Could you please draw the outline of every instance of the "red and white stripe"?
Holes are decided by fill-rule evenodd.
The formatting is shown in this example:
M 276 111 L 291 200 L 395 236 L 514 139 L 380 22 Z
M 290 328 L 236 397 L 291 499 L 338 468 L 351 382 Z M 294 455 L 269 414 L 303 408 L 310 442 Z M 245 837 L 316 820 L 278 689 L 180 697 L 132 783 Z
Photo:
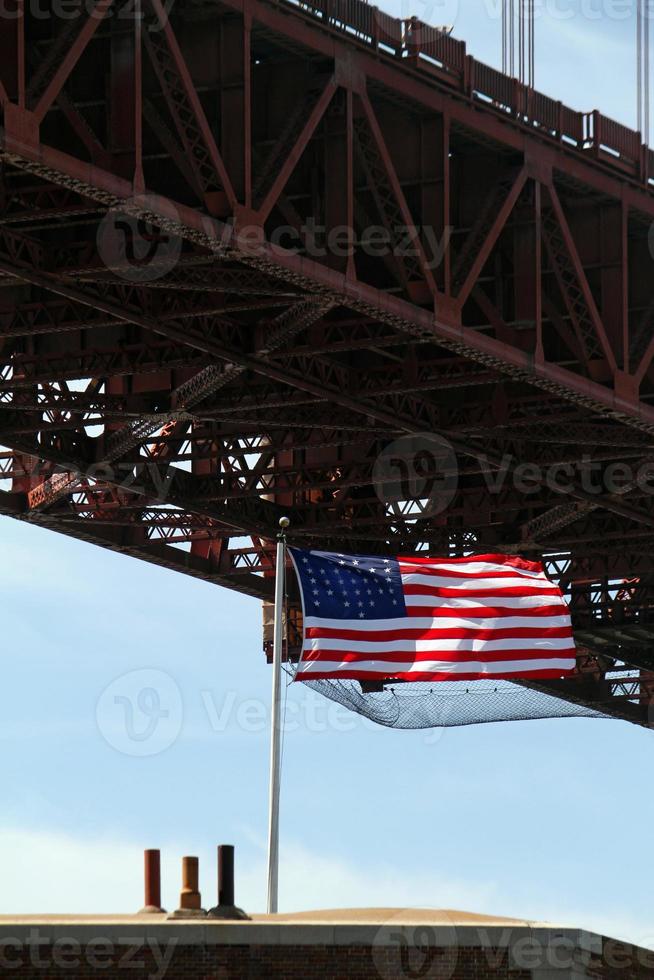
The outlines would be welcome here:
M 303 652 L 295 680 L 337 679 L 426 681 L 537 678 L 557 678 L 573 673 L 577 661 L 569 612 L 559 588 L 547 578 L 541 565 L 515 556 L 486 555 L 463 559 L 398 558 L 407 610 L 407 616 L 377 620 L 305 618 Z

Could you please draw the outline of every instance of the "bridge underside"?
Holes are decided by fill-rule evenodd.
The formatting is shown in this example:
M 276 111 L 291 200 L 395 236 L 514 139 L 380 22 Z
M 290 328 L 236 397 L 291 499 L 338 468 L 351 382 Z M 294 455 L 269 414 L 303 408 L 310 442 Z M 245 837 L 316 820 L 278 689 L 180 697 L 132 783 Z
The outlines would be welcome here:
M 98 0 L 69 19 L 36 16 L 16 0 L 15 15 L 0 34 L 0 414 L 0 512 L 269 601 L 274 563 L 271 546 L 281 514 L 291 514 L 293 542 L 367 552 L 452 554 L 507 550 L 542 558 L 569 598 L 580 648 L 578 676 L 546 686 L 563 697 L 646 726 L 654 691 L 654 307 L 652 154 L 635 134 L 596 113 L 576 113 L 472 60 L 462 45 L 417 22 L 403 23 L 357 0 L 300 5 L 269 0 L 177 0 L 169 19 L 159 0 Z M 447 509 L 424 510 L 424 483 L 410 507 L 374 480 L 374 466 L 387 444 L 408 434 L 443 435 L 456 451 L 460 480 Z

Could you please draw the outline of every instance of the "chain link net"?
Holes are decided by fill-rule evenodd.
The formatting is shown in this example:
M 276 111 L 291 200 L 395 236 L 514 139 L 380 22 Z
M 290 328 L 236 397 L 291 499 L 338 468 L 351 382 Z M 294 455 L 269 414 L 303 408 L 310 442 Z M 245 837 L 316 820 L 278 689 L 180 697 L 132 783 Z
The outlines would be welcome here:
M 420 729 L 436 727 L 453 727 L 504 721 L 575 717 L 594 718 L 607 718 L 601 711 L 567 701 L 509 681 L 440 682 L 435 684 L 421 682 L 386 684 L 382 690 L 367 692 L 362 690 L 361 684 L 354 680 L 302 681 L 309 688 L 382 726 L 399 729 Z M 295 674 L 296 665 L 286 664 L 286 670 L 292 680 Z

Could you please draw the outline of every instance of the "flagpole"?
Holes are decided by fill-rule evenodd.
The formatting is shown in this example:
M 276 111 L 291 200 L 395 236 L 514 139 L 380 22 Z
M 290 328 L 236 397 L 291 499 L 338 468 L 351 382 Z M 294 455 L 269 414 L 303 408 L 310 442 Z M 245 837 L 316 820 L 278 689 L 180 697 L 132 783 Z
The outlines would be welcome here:
M 288 517 L 282 517 L 279 521 L 280 531 L 277 537 L 274 617 L 273 662 L 271 729 L 269 816 L 267 912 L 272 914 L 278 912 L 279 825 L 280 769 L 281 723 L 281 674 L 283 631 L 283 612 L 286 542 L 285 532 L 291 522 Z

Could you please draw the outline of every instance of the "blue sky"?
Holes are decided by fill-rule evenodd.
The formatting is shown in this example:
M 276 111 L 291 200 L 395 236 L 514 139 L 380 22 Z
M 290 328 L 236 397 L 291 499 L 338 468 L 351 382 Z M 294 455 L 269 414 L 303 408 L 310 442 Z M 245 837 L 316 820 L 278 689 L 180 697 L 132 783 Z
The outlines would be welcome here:
M 238 902 L 251 911 L 264 909 L 269 675 L 262 654 L 258 602 L 34 527 L 0 520 L 5 666 L 0 731 L 3 754 L 1 859 L 9 887 L 0 895 L 0 911 L 133 911 L 141 902 L 141 848 L 160 845 L 164 853 L 164 896 L 168 909 L 176 906 L 181 854 L 200 854 L 205 901 L 214 900 L 214 846 L 221 841 L 237 844 Z M 647 839 L 654 817 L 654 797 L 648 777 L 654 735 L 619 722 L 574 720 L 499 724 L 475 728 L 404 732 L 375 728 L 298 685 L 291 686 L 283 767 L 281 904 L 283 909 L 360 905 L 453 907 L 578 924 L 646 942 L 654 938 L 649 908 L 651 891 L 647 865 L 634 857 L 634 842 Z M 114 694 L 129 697 L 148 684 L 161 692 L 161 707 L 171 709 L 151 740 L 140 743 L 125 738 L 123 709 L 112 709 Z M 149 715 L 136 710 L 134 731 L 146 731 Z
M 1 585 L 5 653 L 0 722 L 4 774 L 0 786 L 0 857 L 7 886 L 0 895 L 0 912 L 79 911 L 133 911 L 141 905 L 141 848 L 160 845 L 164 853 L 164 899 L 168 908 L 176 907 L 181 854 L 199 854 L 205 903 L 214 904 L 214 846 L 222 841 L 237 844 L 237 901 L 252 912 L 264 907 L 270 672 L 261 653 L 260 606 L 253 600 L 8 519 L 0 519 Z M 283 765 L 281 907 L 287 909 L 361 905 L 446 907 L 567 922 L 654 945 L 649 865 L 638 856 L 638 841 L 648 841 L 654 816 L 651 772 L 654 734 L 619 722 L 575 720 L 518 723 L 431 732 L 401 732 L 372 727 L 296 684 L 289 692 L 289 715 L 295 724 L 285 737 Z M 633 24 L 577 14 L 570 20 L 539 19 L 537 86 L 583 109 L 598 108 L 630 124 L 634 117 Z M 144 686 L 160 691 L 160 708 L 169 712 L 150 741 L 127 740 L 115 696 L 128 698 Z M 461 0 L 455 22 L 457 35 L 470 39 L 470 50 L 485 61 L 499 61 L 499 23 L 479 10 L 487 5 Z M 157 703 L 146 701 L 134 719 L 135 732 L 142 731 Z M 445 22 L 435 3 L 428 20 Z M 422 6 L 400 11 L 428 17 Z
M 604 114 L 636 128 L 636 67 L 635 18 L 636 0 L 534 0 L 537 13 L 535 22 L 536 88 L 578 110 L 600 109 Z M 501 0 L 396 0 L 379 4 L 390 12 L 404 16 L 414 14 L 429 22 L 453 24 L 455 37 L 466 40 L 470 53 L 489 64 L 501 67 Z

